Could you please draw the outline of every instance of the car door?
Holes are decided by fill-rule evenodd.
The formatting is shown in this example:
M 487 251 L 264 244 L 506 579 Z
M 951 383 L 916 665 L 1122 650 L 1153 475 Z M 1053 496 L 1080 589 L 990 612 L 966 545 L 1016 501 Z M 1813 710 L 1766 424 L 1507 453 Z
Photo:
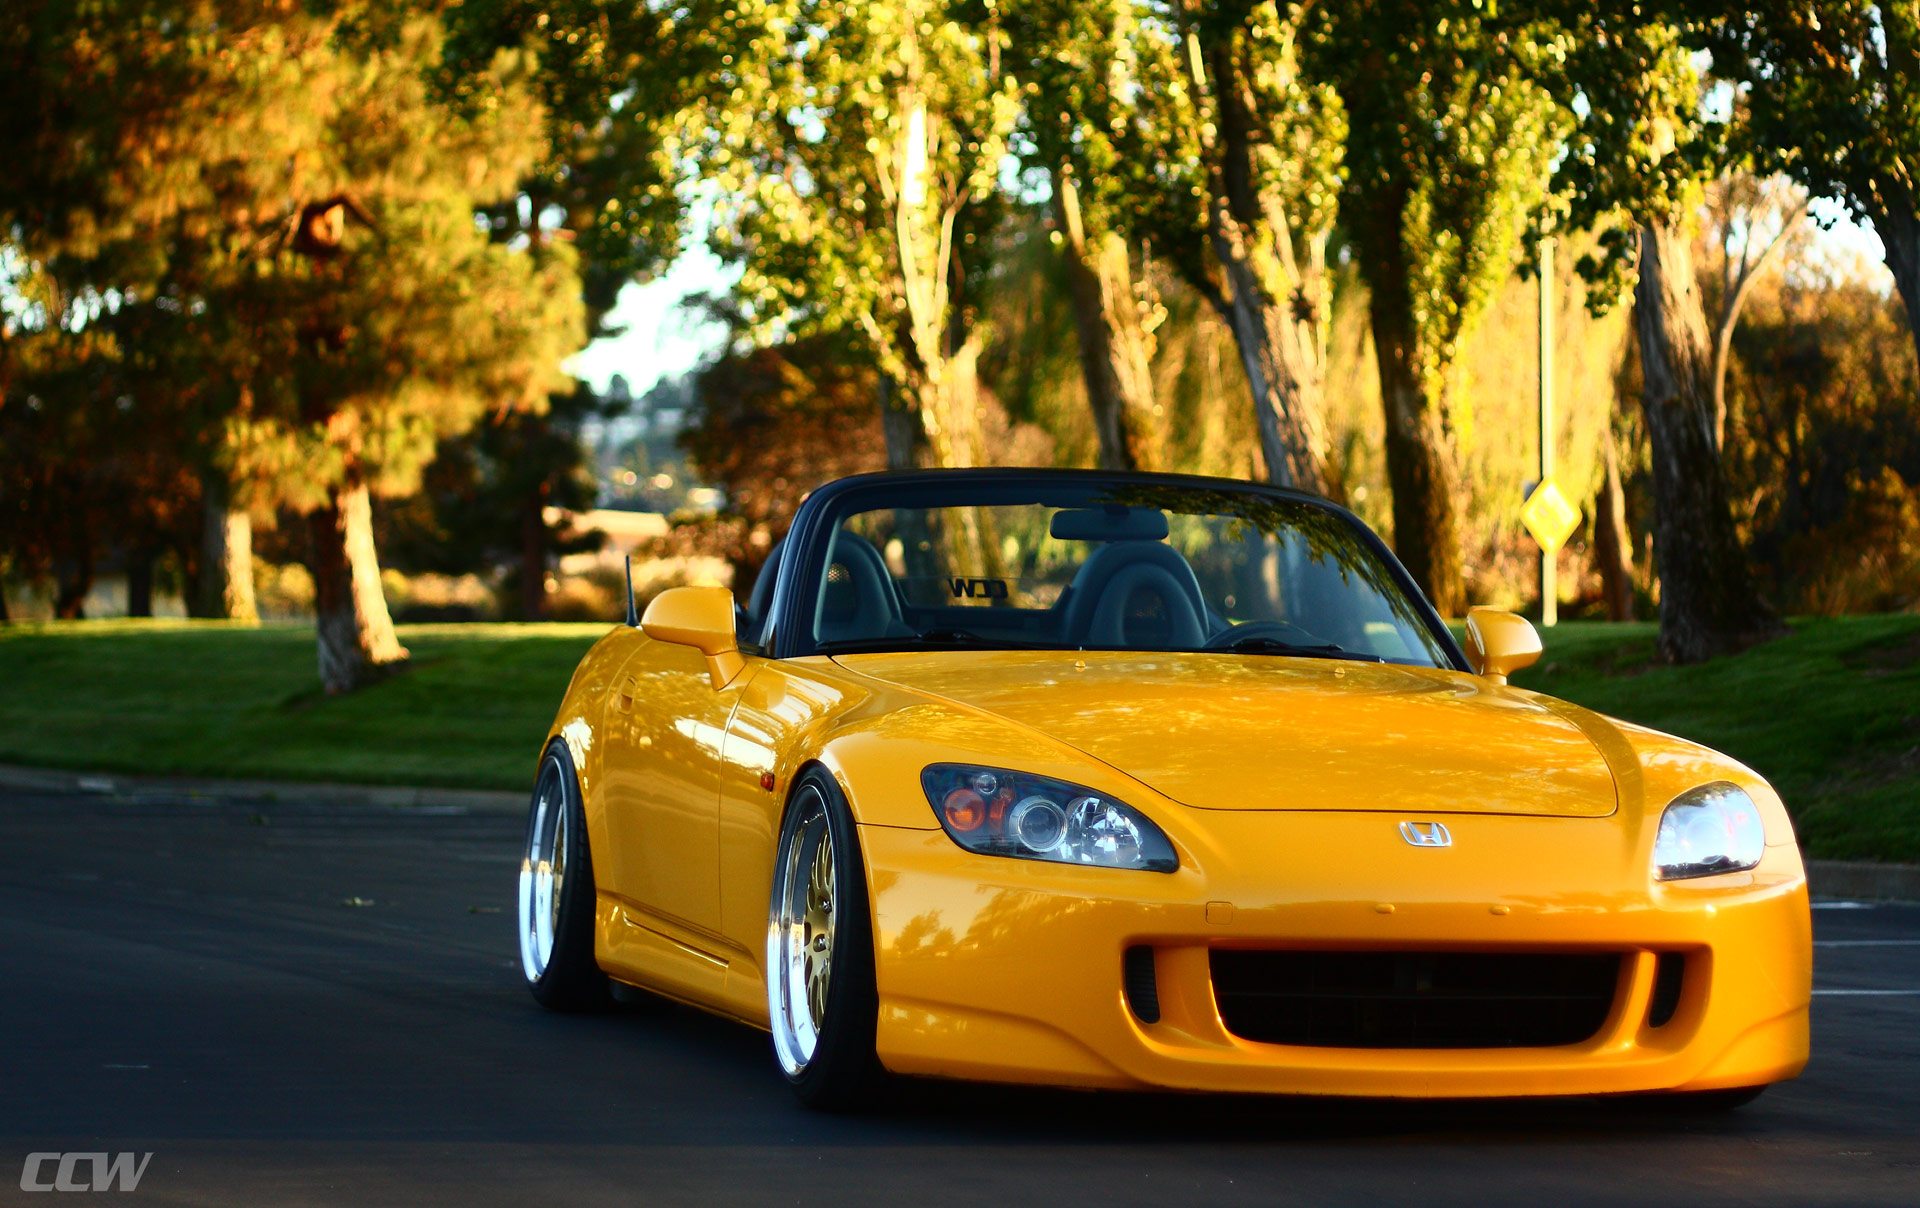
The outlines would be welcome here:
M 663 924 L 714 934 L 719 924 L 718 822 L 721 748 L 729 716 L 740 695 L 736 686 L 715 690 L 703 655 L 692 647 L 648 639 L 636 650 L 618 676 L 605 730 L 610 749 L 604 764 L 604 799 L 610 850 L 595 876 L 606 890 Z

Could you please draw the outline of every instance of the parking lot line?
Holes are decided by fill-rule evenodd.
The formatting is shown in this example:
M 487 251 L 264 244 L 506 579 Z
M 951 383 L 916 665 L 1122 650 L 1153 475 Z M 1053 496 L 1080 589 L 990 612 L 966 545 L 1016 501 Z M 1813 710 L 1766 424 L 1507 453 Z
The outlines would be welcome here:
M 1815 941 L 1814 946 L 1818 948 L 1823 947 L 1837 948 L 1848 947 L 1887 947 L 1920 946 L 1920 939 L 1866 939 L 1864 940 L 1837 940 Z

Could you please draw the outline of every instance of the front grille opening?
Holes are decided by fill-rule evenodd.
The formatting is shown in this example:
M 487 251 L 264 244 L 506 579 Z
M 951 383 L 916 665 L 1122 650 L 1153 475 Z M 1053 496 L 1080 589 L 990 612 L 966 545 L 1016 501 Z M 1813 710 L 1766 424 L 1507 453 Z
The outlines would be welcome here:
M 1127 949 L 1123 958 L 1123 984 L 1130 1009 L 1141 1022 L 1151 1024 L 1159 1022 L 1161 1014 L 1157 991 L 1157 981 L 1154 950 L 1147 946 L 1134 946 Z
M 1258 951 L 1221 949 L 1210 954 L 1215 996 L 1225 1026 L 1234 1035 L 1257 1042 L 1303 1046 L 1422 1049 L 1545 1047 L 1578 1044 L 1598 1032 L 1611 1010 L 1623 963 L 1620 953 L 1502 953 L 1423 951 Z
M 1654 985 L 1649 1011 L 1648 1022 L 1650 1027 L 1659 1028 L 1669 1023 L 1677 1012 L 1683 989 L 1686 959 L 1683 953 L 1669 953 L 1657 954 Z

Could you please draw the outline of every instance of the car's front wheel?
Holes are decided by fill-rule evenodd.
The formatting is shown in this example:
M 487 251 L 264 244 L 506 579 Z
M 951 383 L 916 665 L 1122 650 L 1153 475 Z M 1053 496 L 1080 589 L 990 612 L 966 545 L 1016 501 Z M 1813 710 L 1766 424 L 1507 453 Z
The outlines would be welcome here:
M 771 1026 L 777 1060 L 798 1097 L 809 1106 L 834 1110 L 858 1106 L 871 1097 L 883 1077 L 875 1052 L 877 1001 L 871 919 L 860 850 L 851 814 L 831 776 L 816 768 L 802 776 L 793 793 L 780 833 L 771 895 L 767 953 L 767 977 Z
M 579 783 L 566 746 L 555 741 L 544 754 L 530 807 L 526 843 L 518 881 L 518 926 L 523 972 L 533 996 L 544 1006 L 557 1011 L 598 1010 L 610 1004 L 609 981 L 594 960 L 594 881 Z

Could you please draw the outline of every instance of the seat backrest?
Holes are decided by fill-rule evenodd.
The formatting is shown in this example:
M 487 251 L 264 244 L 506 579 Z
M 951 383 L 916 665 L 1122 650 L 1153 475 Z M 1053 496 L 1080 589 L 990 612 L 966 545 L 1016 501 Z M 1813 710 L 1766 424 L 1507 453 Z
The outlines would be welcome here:
M 898 597 L 881 553 L 863 537 L 842 530 L 835 535 L 826 578 L 816 612 L 816 636 L 821 641 L 897 635 L 905 630 Z
M 761 567 L 749 594 L 748 603 L 737 619 L 737 629 L 742 641 L 756 644 L 760 642 L 771 605 L 774 588 L 781 569 L 786 537 L 775 543 Z
M 1170 546 L 1158 541 L 1122 541 L 1104 545 L 1090 556 L 1075 575 L 1067 594 L 1062 631 L 1069 642 L 1092 645 L 1126 645 L 1125 622 L 1129 599 L 1138 591 L 1150 591 L 1162 595 L 1168 645 L 1197 646 L 1204 644 L 1206 607 L 1196 575 L 1182 555 Z
M 1096 646 L 1189 649 L 1204 645 L 1206 633 L 1198 615 L 1178 580 L 1162 566 L 1138 561 L 1117 571 L 1104 585 L 1090 625 L 1087 644 Z

